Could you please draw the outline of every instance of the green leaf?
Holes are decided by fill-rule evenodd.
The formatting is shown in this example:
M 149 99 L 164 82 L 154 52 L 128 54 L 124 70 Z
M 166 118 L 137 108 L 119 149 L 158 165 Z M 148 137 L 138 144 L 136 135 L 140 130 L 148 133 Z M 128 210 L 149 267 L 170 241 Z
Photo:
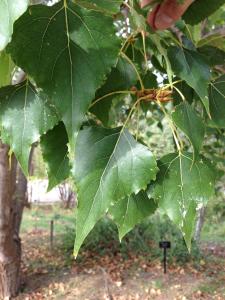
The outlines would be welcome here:
M 74 142 L 90 103 L 94 99 L 96 90 L 100 87 L 105 79 L 106 75 L 116 63 L 120 45 L 119 40 L 116 36 L 112 18 L 95 11 L 86 9 L 74 4 L 70 1 L 62 1 L 51 7 L 37 5 L 30 7 L 28 12 L 21 17 L 15 24 L 13 38 L 9 48 L 13 58 L 18 65 L 35 80 L 36 84 L 51 98 L 57 109 L 66 127 L 70 141 L 73 149 Z
M 138 12 L 137 10 L 132 7 L 131 6 L 130 13 L 130 19 L 131 27 L 136 31 L 144 31 L 145 33 L 146 29 L 146 17 L 145 17 Z
M 31 145 L 39 140 L 40 136 L 45 133 L 55 125 L 58 123 L 58 119 L 55 108 L 46 98 L 42 97 L 37 93 L 32 85 L 27 81 L 23 82 L 23 83 L 13 86 L 4 87 L 0 89 L 0 124 L 1 138 L 7 145 L 8 143 L 15 154 L 25 174 L 28 175 L 28 164 Z
M 147 89 L 157 88 L 158 87 L 157 76 L 154 74 L 149 70 L 148 70 L 145 75 L 144 75 L 142 79 L 143 81 L 144 87 Z
M 178 81 L 175 85 L 175 87 L 178 89 L 174 89 L 173 96 L 173 102 L 175 106 L 183 102 L 183 98 L 184 99 L 190 104 L 193 102 L 194 98 L 194 94 L 195 94 L 193 89 L 184 81 L 179 81 L 179 78 Z M 176 82 L 176 79 L 175 80 Z
M 83 130 L 79 133 L 77 142 L 75 168 L 75 179 L 78 192 L 78 203 L 77 216 L 76 237 L 74 251 L 76 256 L 83 241 L 99 219 L 105 214 L 111 204 L 133 194 L 137 194 L 140 190 L 145 189 L 147 185 L 150 181 L 155 179 L 157 171 L 157 167 L 156 162 L 150 150 L 145 146 L 136 142 L 129 132 L 121 128 L 109 129 L 95 127 L 91 127 Z
M 29 0 L 0 0 L 0 51 L 4 49 L 9 42 L 10 42 L 13 31 L 13 25 L 16 20 L 26 11 L 28 4 Z
M 168 55 L 167 48 L 168 50 L 168 46 L 163 43 L 162 40 L 163 39 L 160 39 L 158 35 L 154 34 L 150 36 L 152 37 L 151 38 L 157 48 L 159 53 L 161 54 L 165 61 L 165 65 L 166 71 L 168 78 L 168 80 L 171 86 L 172 86 L 173 79 L 173 75 L 174 75 L 172 71 L 173 71 L 172 68 L 170 58 Z
M 0 52 L 0 87 L 5 86 L 10 84 L 12 79 L 12 73 L 14 66 L 14 65 L 11 59 L 10 55 L 8 55 L 5 51 L 1 51 L 3 52 Z
M 209 113 L 208 91 L 207 91 L 211 76 L 209 66 L 205 62 L 202 57 L 198 52 L 189 50 L 174 46 L 168 48 L 168 55 L 171 65 L 172 69 L 176 75 L 185 81 L 193 88 L 201 99 L 206 109 L 207 113 Z
M 208 36 L 200 40 L 197 45 L 199 47 L 207 46 L 207 45 L 219 48 L 220 49 L 223 51 L 225 51 L 224 35 L 223 35 L 216 33 L 214 34 L 208 35 Z
M 146 60 L 143 51 L 143 40 L 140 40 L 140 37 L 135 43 L 131 43 L 127 48 L 125 52 L 126 56 L 130 58 L 131 62 L 132 61 L 136 68 L 139 73 L 142 73 L 146 71 Z
M 104 85 L 97 91 L 96 96 L 96 100 L 108 94 L 119 91 L 130 90 L 131 87 L 137 83 L 137 75 L 132 66 L 123 58 L 119 58 L 116 68 L 113 68 Z M 112 102 L 115 97 L 119 95 L 118 93 L 113 94 L 115 95 L 111 95 L 103 99 L 98 102 L 91 108 L 91 112 L 95 114 L 103 123 L 104 125 L 108 125 L 110 109 L 112 105 Z M 123 97 L 127 94 L 121 94 Z
M 157 176 L 157 179 L 153 187 L 152 195 L 158 202 L 159 206 L 180 229 L 182 232 L 189 250 L 191 246 L 191 241 L 194 225 L 197 210 L 206 204 L 209 199 L 214 195 L 214 173 L 208 164 L 208 161 L 202 159 L 197 161 L 194 164 L 191 158 L 191 154 L 186 153 L 179 155 L 175 153 L 164 156 L 160 161 L 158 165 L 160 170 Z
M 110 206 L 109 212 L 113 219 L 117 225 L 119 232 L 119 236 L 120 242 L 129 231 L 133 229 L 136 224 L 140 223 L 147 217 L 154 213 L 157 207 L 153 199 L 149 199 L 145 191 L 141 191 L 136 195 L 133 194 L 118 201 L 111 207 Z
M 154 55 L 152 55 L 151 60 L 151 62 L 154 68 L 163 74 L 166 74 L 166 71 L 162 65 L 159 61 L 159 59 Z
M 218 79 L 211 83 L 209 90 L 210 111 L 210 112 L 212 119 L 216 125 L 220 128 L 225 128 L 225 75 L 221 75 Z
M 120 7 L 123 2 L 122 0 L 77 0 L 79 1 L 75 1 L 79 4 L 90 9 L 99 10 L 105 12 L 109 14 L 115 14 L 119 12 L 120 11 Z
M 193 3 L 186 12 L 183 17 L 183 18 L 187 24 L 194 25 L 195 25 L 199 23 L 208 17 L 225 4 L 225 0 L 217 0 L 215 1 L 211 0 L 206 2 L 206 0 L 195 0 Z
M 225 64 L 225 51 L 222 50 L 218 48 L 211 46 L 205 46 L 198 48 L 198 51 L 203 55 L 205 60 L 210 66 L 221 65 Z
M 177 127 L 179 127 L 186 135 L 189 139 L 193 147 L 194 151 L 194 158 L 195 160 L 201 149 L 204 138 L 205 132 L 205 128 L 204 124 L 202 120 L 197 114 L 193 108 L 187 103 L 189 102 L 182 102 L 182 103 L 175 107 L 175 111 L 172 114 L 172 118 Z
M 48 191 L 69 177 L 70 173 L 70 165 L 68 155 L 68 138 L 66 130 L 64 125 L 61 121 L 59 124 L 55 126 L 52 130 L 49 130 L 46 134 L 41 137 L 40 143 L 44 161 L 47 165 L 48 178 L 49 180 Z

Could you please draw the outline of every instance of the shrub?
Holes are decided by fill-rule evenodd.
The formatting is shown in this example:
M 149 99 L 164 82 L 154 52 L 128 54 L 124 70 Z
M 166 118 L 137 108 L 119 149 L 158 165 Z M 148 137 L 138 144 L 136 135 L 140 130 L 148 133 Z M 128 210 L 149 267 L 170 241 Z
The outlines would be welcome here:
M 89 235 L 85 241 L 81 251 L 81 257 L 83 251 L 91 251 L 93 255 L 115 254 L 120 252 L 125 259 L 131 253 L 144 256 L 150 259 L 162 257 L 162 251 L 159 247 L 159 241 L 163 240 L 167 240 L 171 241 L 171 248 L 168 252 L 168 258 L 171 262 L 175 261 L 179 263 L 185 263 L 191 261 L 200 261 L 201 255 L 198 247 L 193 241 L 191 254 L 189 253 L 182 236 L 179 230 L 172 224 L 168 218 L 157 213 L 157 214 L 136 227 L 129 233 L 125 237 L 120 244 L 118 238 L 117 229 L 114 223 L 109 218 L 105 218 L 98 222 L 91 235 Z M 62 248 L 67 253 L 73 251 L 75 228 L 67 228 L 65 235 L 62 238 Z

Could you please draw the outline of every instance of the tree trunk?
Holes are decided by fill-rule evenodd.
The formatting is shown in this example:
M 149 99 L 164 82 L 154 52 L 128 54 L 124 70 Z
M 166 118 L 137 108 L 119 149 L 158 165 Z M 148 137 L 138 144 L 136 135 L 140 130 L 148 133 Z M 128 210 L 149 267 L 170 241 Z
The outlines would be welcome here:
M 17 234 L 15 231 L 15 214 L 16 208 L 14 198 L 13 196 L 15 191 L 16 173 L 16 161 L 13 156 L 11 160 L 11 165 L 9 164 L 10 160 L 8 155 L 9 147 L 5 145 L 0 141 L 0 299 L 9 299 L 17 294 L 19 289 L 20 283 L 20 273 L 21 251 L 21 244 Z
M 36 146 L 37 148 L 38 143 L 34 143 L 31 148 L 29 159 L 29 164 L 28 162 L 29 166 L 29 176 L 33 176 L 34 175 L 34 171 L 35 167 L 33 159 L 35 150 Z
M 15 207 L 15 215 L 14 222 L 15 220 L 14 227 L 15 233 L 18 239 L 20 239 L 19 236 L 20 226 L 21 224 L 24 207 L 28 206 L 27 186 L 27 180 L 21 169 L 19 165 L 17 163 L 17 167 L 16 186 L 14 195 Z
M 9 164 L 10 160 L 8 155 L 9 147 L 0 142 L 0 299 L 9 299 L 13 296 L 17 295 L 20 285 L 20 273 L 21 251 L 21 241 L 19 235 L 24 206 L 28 206 L 27 187 L 27 180 L 23 173 L 14 156 L 11 157 L 11 164 Z M 33 146 L 30 155 L 29 164 L 31 165 L 33 153 Z
M 70 187 L 68 183 L 65 182 L 61 184 L 58 187 L 60 195 L 60 199 L 61 199 L 63 203 L 63 207 L 66 209 L 68 209 L 74 207 L 75 203 L 75 195 L 71 188 Z
M 206 207 L 201 207 L 203 208 L 200 208 L 198 212 L 196 226 L 195 230 L 194 239 L 198 244 L 200 240 L 201 231 L 204 223 L 204 221 Z

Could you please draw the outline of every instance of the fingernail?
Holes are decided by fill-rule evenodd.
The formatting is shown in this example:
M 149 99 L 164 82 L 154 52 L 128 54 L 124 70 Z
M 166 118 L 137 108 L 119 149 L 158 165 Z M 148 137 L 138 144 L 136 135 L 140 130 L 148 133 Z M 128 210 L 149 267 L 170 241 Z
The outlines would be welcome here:
M 167 15 L 163 13 L 160 13 L 156 15 L 154 25 L 156 29 L 165 29 L 170 27 L 174 22 L 174 20 L 170 17 Z

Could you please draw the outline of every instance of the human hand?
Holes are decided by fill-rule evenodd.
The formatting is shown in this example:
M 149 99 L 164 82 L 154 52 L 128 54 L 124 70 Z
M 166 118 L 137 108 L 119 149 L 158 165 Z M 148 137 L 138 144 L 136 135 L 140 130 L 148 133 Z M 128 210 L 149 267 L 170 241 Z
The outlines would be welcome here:
M 183 4 L 179 4 L 177 0 L 165 0 L 160 4 L 156 5 L 156 7 L 149 13 L 148 18 L 148 22 L 153 29 L 157 30 L 161 30 L 169 28 L 172 25 L 181 17 L 190 5 L 194 0 L 184 0 Z M 141 3 L 141 7 L 144 7 L 154 1 L 152 0 L 142 0 Z

